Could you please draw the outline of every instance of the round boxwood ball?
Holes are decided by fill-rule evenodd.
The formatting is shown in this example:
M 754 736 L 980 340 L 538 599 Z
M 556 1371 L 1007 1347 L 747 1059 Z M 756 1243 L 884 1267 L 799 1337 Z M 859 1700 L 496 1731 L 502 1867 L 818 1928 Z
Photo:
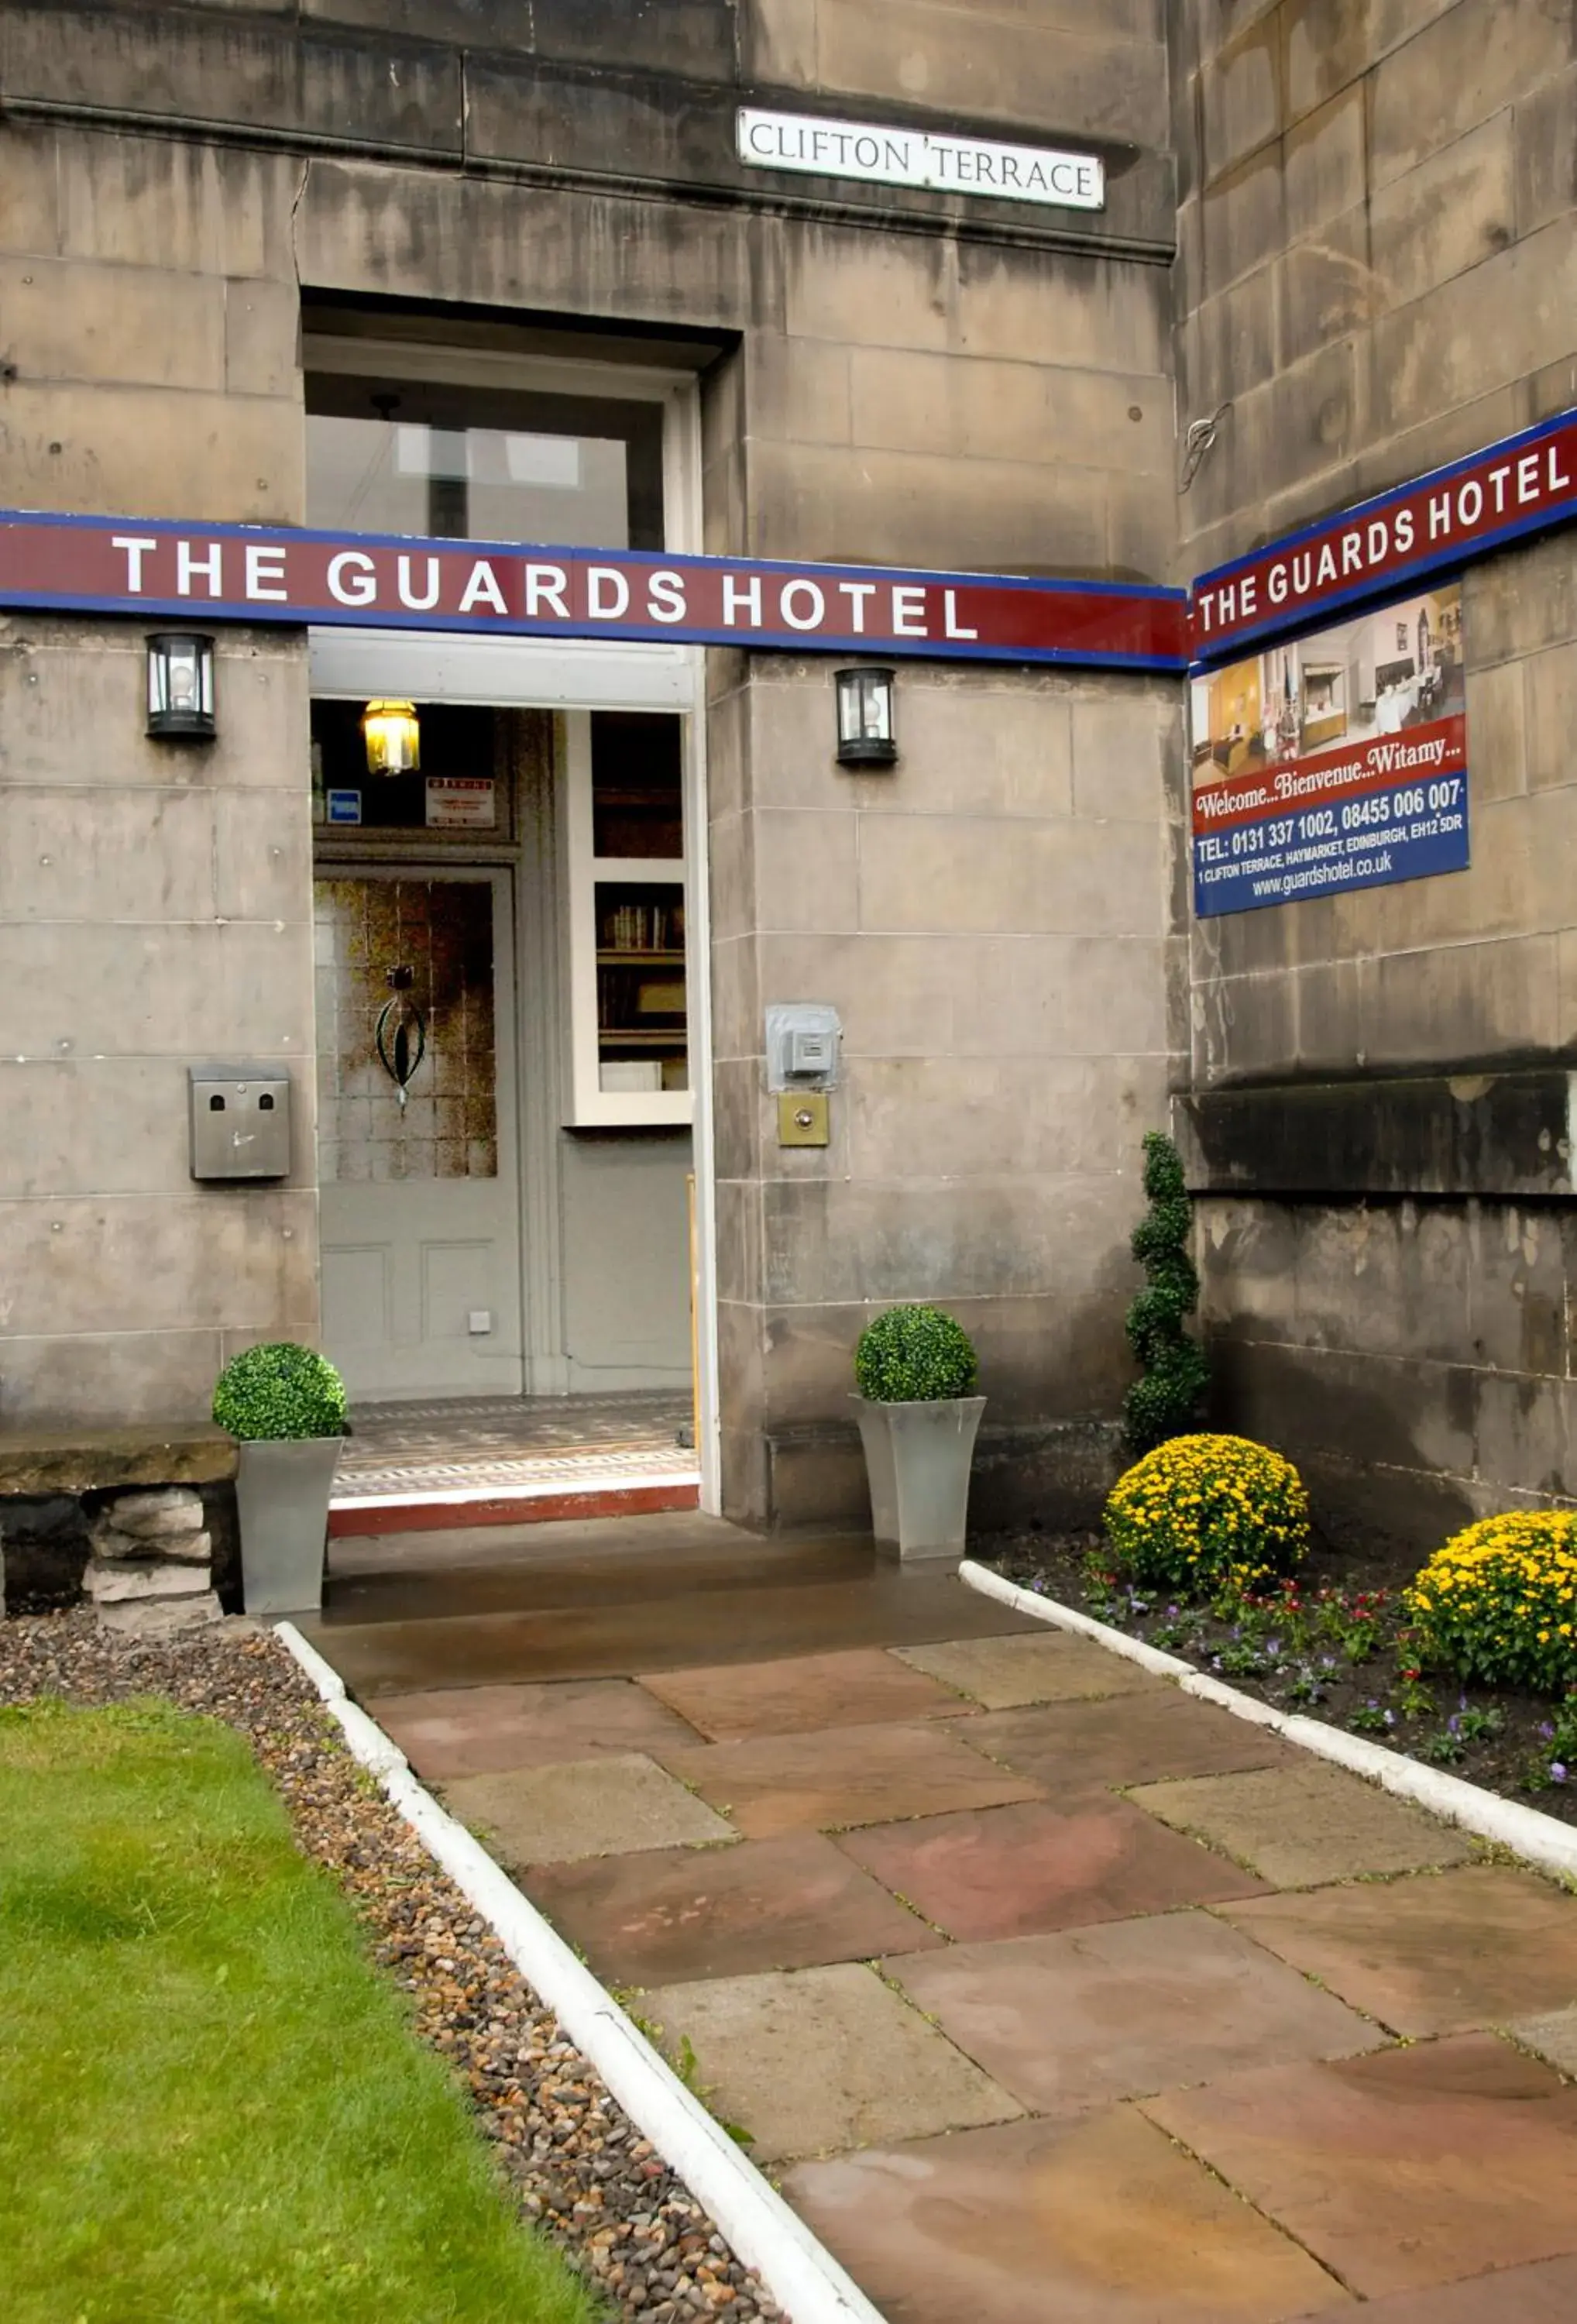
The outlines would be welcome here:
M 915 1305 L 897 1307 L 874 1319 L 861 1336 L 855 1353 L 855 1377 L 861 1395 L 870 1402 L 889 1404 L 954 1399 L 969 1396 L 975 1390 L 979 1370 L 976 1351 L 967 1333 L 953 1317 L 932 1306 Z
M 309 1439 L 343 1434 L 347 1403 L 343 1381 L 334 1365 L 315 1351 L 291 1343 L 272 1343 L 253 1347 L 237 1355 L 223 1371 L 216 1387 L 212 1408 L 215 1423 L 235 1437 L 244 1441 Z

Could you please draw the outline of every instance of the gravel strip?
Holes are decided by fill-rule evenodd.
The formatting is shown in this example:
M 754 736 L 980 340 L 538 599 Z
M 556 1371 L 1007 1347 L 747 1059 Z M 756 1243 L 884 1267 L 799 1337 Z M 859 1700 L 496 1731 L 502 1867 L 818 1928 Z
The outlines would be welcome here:
M 180 1638 L 134 1642 L 101 1632 L 88 1609 L 0 1621 L 0 1705 L 46 1694 L 88 1705 L 156 1694 L 240 1730 L 285 1800 L 302 1850 L 334 1874 L 363 1920 L 374 1957 L 412 1998 L 420 2034 L 449 2061 L 471 2093 L 480 2128 L 495 2144 L 523 2210 L 576 2264 L 617 2315 L 656 2324 L 720 2316 L 730 2324 L 787 2324 L 780 2310 L 558 2028 L 492 1933 L 350 1756 L 305 1674 L 272 1635 L 235 1619 Z

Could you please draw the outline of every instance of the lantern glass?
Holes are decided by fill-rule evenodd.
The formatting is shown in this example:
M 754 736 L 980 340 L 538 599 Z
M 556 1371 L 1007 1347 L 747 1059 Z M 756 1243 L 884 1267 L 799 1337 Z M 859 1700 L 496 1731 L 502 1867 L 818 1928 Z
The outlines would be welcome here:
M 373 774 L 396 775 L 417 771 L 420 765 L 420 724 L 415 706 L 410 701 L 383 699 L 369 702 L 361 721 L 368 771 Z
M 153 736 L 205 739 L 216 734 L 213 637 L 197 632 L 166 632 L 151 635 L 147 641 L 147 732 Z
M 894 714 L 894 673 L 890 668 L 862 667 L 837 671 L 835 678 L 837 707 L 837 759 L 844 766 L 890 766 L 898 758 Z

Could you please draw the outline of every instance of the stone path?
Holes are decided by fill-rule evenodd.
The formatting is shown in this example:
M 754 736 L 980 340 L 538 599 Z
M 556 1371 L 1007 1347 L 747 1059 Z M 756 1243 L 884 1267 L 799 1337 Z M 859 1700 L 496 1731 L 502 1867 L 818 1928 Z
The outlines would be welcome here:
M 1386 2324 L 1562 2324 L 1577 2313 L 1577 1901 L 1528 1871 L 1487 1859 L 1460 1833 L 1075 1638 L 1051 1632 L 974 1637 L 981 1605 L 955 1585 L 958 1637 L 690 1669 L 378 1695 L 374 1712 L 456 1813 L 485 1832 L 529 1893 L 673 2051 L 687 2041 L 716 2112 L 752 2133 L 755 2155 L 894 2324 L 1247 2324 L 1360 2313 Z

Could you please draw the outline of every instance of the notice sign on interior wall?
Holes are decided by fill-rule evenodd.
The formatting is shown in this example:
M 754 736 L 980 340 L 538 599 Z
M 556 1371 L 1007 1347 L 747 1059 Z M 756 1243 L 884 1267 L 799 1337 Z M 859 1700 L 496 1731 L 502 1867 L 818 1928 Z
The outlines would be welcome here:
M 1470 862 L 1461 586 L 1453 581 L 1314 634 L 1269 644 L 1251 657 L 1194 676 L 1191 689 L 1193 845 L 1196 913 L 1207 917 L 1462 870 Z
M 426 825 L 430 828 L 458 828 L 491 831 L 496 828 L 496 790 L 493 779 L 428 776 L 425 786 Z

